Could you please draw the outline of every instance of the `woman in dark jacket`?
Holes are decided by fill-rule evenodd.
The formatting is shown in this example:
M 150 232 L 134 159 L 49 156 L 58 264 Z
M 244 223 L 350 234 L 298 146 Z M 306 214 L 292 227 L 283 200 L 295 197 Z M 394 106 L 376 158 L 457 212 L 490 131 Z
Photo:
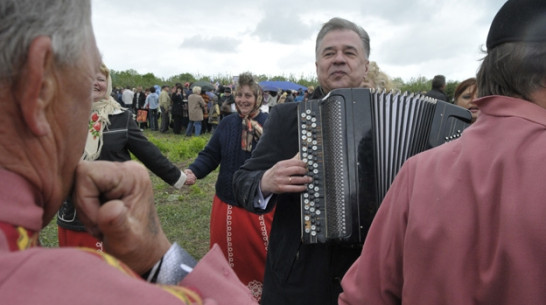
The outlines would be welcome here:
M 206 146 L 186 171 L 188 178 L 186 184 L 191 185 L 198 179 L 203 178 L 220 166 L 216 187 L 216 193 L 213 200 L 210 224 L 210 245 L 217 243 L 220 247 L 240 280 L 244 283 L 259 301 L 261 294 L 269 234 L 273 217 L 273 213 L 258 215 L 245 210 L 235 200 L 232 188 L 232 178 L 235 171 L 249 158 L 262 133 L 262 127 L 266 120 L 267 114 L 260 111 L 263 92 L 250 73 L 242 73 L 238 79 L 235 101 L 237 112 L 223 118 Z
M 185 183 L 186 175 L 167 159 L 143 134 L 133 118 L 131 112 L 121 107 L 110 95 L 112 89 L 110 73 L 107 67 L 103 63 L 96 78 L 93 90 L 94 102 L 92 106 L 92 111 L 89 123 L 89 132 L 85 148 L 83 159 L 90 160 L 126 161 L 131 160 L 131 152 L 149 169 L 167 183 L 179 189 Z M 83 224 L 79 221 L 71 199 L 67 199 L 60 208 L 57 219 L 59 246 L 87 247 L 102 250 L 102 243 L 86 232 Z
M 171 98 L 172 102 L 172 110 L 173 126 L 173 130 L 174 134 L 181 134 L 182 127 L 183 111 L 183 98 L 182 87 L 180 86 L 176 86 L 176 91 L 172 94 Z

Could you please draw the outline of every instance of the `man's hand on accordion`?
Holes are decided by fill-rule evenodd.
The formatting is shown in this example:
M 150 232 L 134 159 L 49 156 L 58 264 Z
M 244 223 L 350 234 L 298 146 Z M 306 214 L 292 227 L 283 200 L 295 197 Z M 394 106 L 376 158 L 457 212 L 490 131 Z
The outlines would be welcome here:
M 264 197 L 268 196 L 272 193 L 278 194 L 285 193 L 297 193 L 305 191 L 306 185 L 312 181 L 312 178 L 306 175 L 308 171 L 306 163 L 300 160 L 298 152 L 293 158 L 277 162 L 274 166 L 267 170 L 262 177 L 260 187 Z

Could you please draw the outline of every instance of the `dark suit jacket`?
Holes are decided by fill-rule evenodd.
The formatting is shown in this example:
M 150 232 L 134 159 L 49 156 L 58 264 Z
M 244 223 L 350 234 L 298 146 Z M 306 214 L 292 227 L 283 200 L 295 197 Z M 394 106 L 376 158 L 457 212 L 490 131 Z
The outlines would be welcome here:
M 289 159 L 295 156 L 298 151 L 297 108 L 298 103 L 285 103 L 273 107 L 269 117 L 264 126 L 264 133 L 252 155 L 234 175 L 233 184 L 236 201 L 248 210 L 257 213 L 264 213 L 272 209 L 275 204 L 276 208 L 270 236 L 261 304 L 266 305 L 291 304 L 337 304 L 337 298 L 341 290 L 340 282 L 344 274 L 360 254 L 361 250 L 359 246 L 354 247 L 330 244 L 304 245 L 301 241 L 301 218 L 299 193 L 291 193 L 276 195 L 270 201 L 266 211 L 254 207 L 254 201 L 259 191 L 258 187 L 264 172 L 279 161 Z M 317 88 L 316 93 L 320 94 L 321 90 Z
M 440 100 L 445 102 L 449 102 L 447 96 L 442 90 L 436 89 L 433 88 L 424 95 Z
M 143 105 L 144 106 L 146 98 L 146 96 L 144 92 L 140 92 L 138 95 L 136 91 L 133 97 L 133 106 L 131 106 L 135 109 L 142 109 Z M 138 96 L 138 101 L 137 98 L 137 94 Z

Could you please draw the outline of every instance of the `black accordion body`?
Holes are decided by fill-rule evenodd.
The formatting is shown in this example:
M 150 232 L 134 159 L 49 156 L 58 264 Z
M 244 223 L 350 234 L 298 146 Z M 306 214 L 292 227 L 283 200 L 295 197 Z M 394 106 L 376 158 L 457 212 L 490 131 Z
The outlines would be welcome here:
M 357 89 L 335 89 L 322 99 L 303 102 L 298 105 L 299 157 L 306 163 L 313 181 L 301 195 L 301 217 L 302 241 L 307 244 L 332 242 L 351 243 L 362 243 L 377 210 L 395 176 L 405 160 L 411 156 L 459 137 L 464 129 L 470 125 L 471 115 L 468 110 L 442 101 L 420 95 L 391 93 L 361 88 Z

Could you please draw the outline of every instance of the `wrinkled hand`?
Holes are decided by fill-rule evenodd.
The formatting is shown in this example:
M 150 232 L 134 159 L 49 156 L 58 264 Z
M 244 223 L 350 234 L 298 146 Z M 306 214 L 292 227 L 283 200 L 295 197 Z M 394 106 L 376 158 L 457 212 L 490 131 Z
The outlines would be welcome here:
M 266 171 L 262 177 L 260 187 L 264 196 L 267 196 L 272 193 L 278 194 L 283 193 L 297 193 L 302 192 L 306 189 L 306 185 L 312 181 L 312 177 L 306 176 L 308 170 L 305 163 L 299 159 L 299 153 L 291 159 L 280 161 Z
M 117 162 L 95 161 L 91 162 L 81 161 L 76 172 L 75 195 L 75 201 L 80 219 L 85 225 L 89 232 L 103 241 L 105 251 L 121 260 L 139 274 L 145 273 L 164 255 L 171 245 L 162 229 L 155 209 L 152 186 L 147 169 L 139 163 L 131 161 L 121 163 Z
M 195 183 L 197 179 L 195 175 L 191 169 L 187 169 L 183 172 L 185 173 L 187 177 L 185 183 L 185 185 L 191 185 L 195 184 Z

